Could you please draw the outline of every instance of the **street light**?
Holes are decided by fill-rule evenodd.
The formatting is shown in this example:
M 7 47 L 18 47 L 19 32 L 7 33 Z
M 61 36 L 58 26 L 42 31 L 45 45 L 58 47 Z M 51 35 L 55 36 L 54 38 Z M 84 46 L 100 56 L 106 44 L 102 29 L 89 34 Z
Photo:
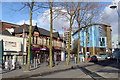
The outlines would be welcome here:
M 117 6 L 115 5 L 110 6 L 111 9 L 116 9 L 118 16 L 119 17 L 120 17 L 119 13 L 117 9 Z M 117 63 L 119 63 L 118 60 L 118 53 L 117 56 Z
M 114 9 L 118 7 L 115 5 L 110 6 L 111 9 Z
M 111 9 L 116 9 L 118 16 L 119 18 L 120 16 L 120 15 L 117 9 L 117 6 L 115 5 L 110 6 Z

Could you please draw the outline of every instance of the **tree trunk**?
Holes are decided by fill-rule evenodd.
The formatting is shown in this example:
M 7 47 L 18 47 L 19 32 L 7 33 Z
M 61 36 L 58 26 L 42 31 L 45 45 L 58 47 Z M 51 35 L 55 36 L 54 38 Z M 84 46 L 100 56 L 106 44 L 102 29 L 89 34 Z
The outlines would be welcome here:
M 27 60 L 28 58 L 27 63 L 27 71 L 30 71 L 30 60 L 31 48 L 31 36 L 32 24 L 32 10 L 30 8 L 30 22 L 29 33 L 28 46 L 28 56 Z
M 68 41 L 68 52 L 67 61 L 67 65 L 71 64 L 70 63 L 70 53 L 71 49 L 70 51 L 71 48 L 71 44 L 70 46 L 71 41 L 71 37 L 72 27 L 72 16 L 70 16 L 70 28 Z
M 50 55 L 49 56 L 50 60 L 50 64 L 49 65 L 51 69 L 53 64 L 51 63 L 53 63 L 52 60 L 52 31 L 53 27 L 52 29 L 53 25 L 53 21 L 52 18 L 53 20 L 52 15 L 52 8 L 53 4 L 54 3 L 50 2 Z

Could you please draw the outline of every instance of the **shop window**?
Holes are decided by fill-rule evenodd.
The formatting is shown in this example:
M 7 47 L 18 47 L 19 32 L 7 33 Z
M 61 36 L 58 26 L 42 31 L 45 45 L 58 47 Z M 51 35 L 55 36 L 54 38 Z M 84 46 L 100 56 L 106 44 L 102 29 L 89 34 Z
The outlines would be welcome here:
M 89 48 L 87 46 L 87 52 L 89 52 Z
M 101 51 L 105 51 L 105 49 L 104 48 L 100 48 Z

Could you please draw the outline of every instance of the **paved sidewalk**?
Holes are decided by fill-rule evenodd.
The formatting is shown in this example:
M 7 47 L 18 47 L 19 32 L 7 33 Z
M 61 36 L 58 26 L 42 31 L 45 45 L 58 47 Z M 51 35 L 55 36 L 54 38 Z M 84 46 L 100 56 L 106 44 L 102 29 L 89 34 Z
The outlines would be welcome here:
M 105 78 L 119 78 L 119 80 L 120 80 L 120 64 L 112 63 L 114 64 L 109 64 L 111 65 L 107 66 L 100 70 L 96 72 L 98 74 Z
M 112 63 L 110 63 L 110 64 L 106 66 L 101 66 L 103 65 L 96 64 L 93 66 L 89 66 L 85 67 L 86 69 L 99 75 L 104 78 L 110 79 L 113 80 L 111 79 L 116 80 L 118 80 L 119 77 L 119 80 L 120 80 L 120 64 L 118 64 L 115 62 Z
M 63 71 L 66 70 L 70 69 L 74 67 L 81 66 L 91 65 L 95 63 L 84 63 L 76 64 L 73 62 L 70 63 L 70 65 L 66 65 L 66 62 L 61 62 L 57 65 L 54 65 L 56 66 L 52 68 L 48 68 L 50 67 L 45 65 L 47 65 L 47 63 L 44 63 L 40 65 L 37 69 L 32 69 L 31 71 L 27 72 L 25 71 L 25 67 L 21 69 L 16 70 L 5 73 L 2 74 L 2 77 L 5 78 L 25 78 L 30 77 L 34 75 L 38 75 L 39 74 L 40 75 L 48 73 L 55 72 L 63 70 Z

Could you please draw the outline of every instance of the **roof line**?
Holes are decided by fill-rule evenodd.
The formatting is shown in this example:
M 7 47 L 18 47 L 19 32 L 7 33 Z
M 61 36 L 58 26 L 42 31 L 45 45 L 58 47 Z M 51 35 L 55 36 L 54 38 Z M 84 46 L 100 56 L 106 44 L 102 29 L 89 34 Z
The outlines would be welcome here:
M 87 26 L 91 27 L 89 26 L 96 25 L 103 25 L 109 27 L 111 27 L 110 24 L 97 23 L 93 23 L 86 25 L 82 27 L 83 28 L 87 27 Z M 75 32 L 74 32 L 72 36 L 76 34 L 77 32 L 81 30 L 81 28 L 80 29 L 79 29 Z
M 13 24 L 11 25 L 22 26 L 20 25 L 8 22 L 1 21 L 3 22 L 1 23 Z

